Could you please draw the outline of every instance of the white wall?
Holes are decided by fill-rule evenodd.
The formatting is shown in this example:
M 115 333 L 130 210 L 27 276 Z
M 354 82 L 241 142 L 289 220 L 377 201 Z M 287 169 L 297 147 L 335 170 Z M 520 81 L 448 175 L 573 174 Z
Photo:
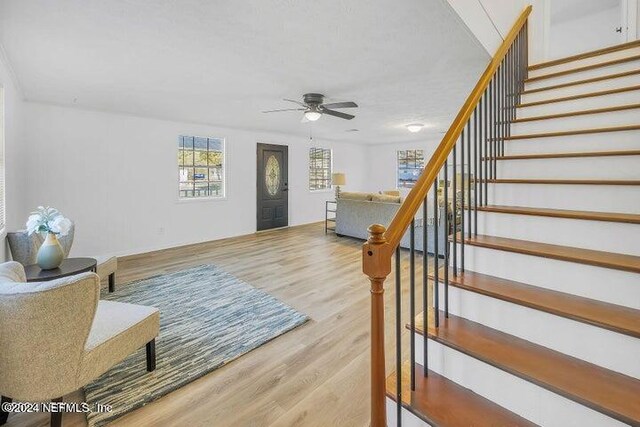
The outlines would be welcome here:
M 27 203 L 29 209 L 41 204 L 55 206 L 77 223 L 77 231 L 73 251 L 74 255 L 133 254 L 168 247 L 252 233 L 256 231 L 256 142 L 289 145 L 289 222 L 294 225 L 318 221 L 324 219 L 324 201 L 333 198 L 333 192 L 308 192 L 308 155 L 309 141 L 299 137 L 221 128 L 53 106 L 28 102 L 25 106 L 28 122 L 25 131 L 29 146 L 29 179 Z M 180 134 L 226 138 L 227 156 L 227 200 L 177 201 L 177 138 Z M 366 147 L 360 145 L 316 141 L 316 145 L 332 148 L 334 155 L 334 170 L 347 173 L 347 190 L 362 190 L 365 186 Z M 24 209 L 23 218 L 29 213 Z
M 447 0 L 469 29 L 481 43 L 490 55 L 494 54 L 502 42 L 504 37 L 512 27 L 517 18 L 527 5 L 531 4 L 533 8 L 529 18 L 529 32 L 530 44 L 529 49 L 530 63 L 542 62 L 546 57 L 546 36 L 548 24 L 548 17 L 550 0 L 515 0 L 511 1 L 499 0 Z
M 25 202 L 25 194 L 23 185 L 29 176 L 25 171 L 26 159 L 26 151 L 22 139 L 22 96 L 16 84 L 15 79 L 11 71 L 7 66 L 4 57 L 2 48 L 0 45 L 0 85 L 4 89 L 5 133 L 4 137 L 5 147 L 5 196 L 7 229 L 15 228 L 21 221 L 21 214 L 24 210 Z M 7 254 L 4 231 L 0 230 L 0 261 L 6 260 Z
M 620 7 L 614 7 L 574 19 L 558 21 L 554 21 L 553 6 L 552 4 L 551 20 L 549 38 L 549 59 L 561 58 L 618 44 L 624 42 L 620 33 L 615 32 L 615 28 L 621 25 L 622 12 Z

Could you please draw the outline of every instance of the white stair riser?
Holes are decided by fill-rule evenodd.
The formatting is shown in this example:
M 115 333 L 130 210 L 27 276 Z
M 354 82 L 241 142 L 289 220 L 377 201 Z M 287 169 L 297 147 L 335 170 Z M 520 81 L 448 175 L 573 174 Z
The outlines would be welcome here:
M 449 309 L 451 314 L 468 319 L 486 326 L 583 360 L 640 379 L 640 366 L 637 362 L 637 356 L 640 352 L 640 340 L 601 328 L 497 299 L 459 289 L 449 285 Z M 441 307 L 444 307 L 444 285 L 440 284 Z
M 640 55 L 640 46 L 628 49 L 622 50 L 592 57 L 573 61 L 539 69 L 529 71 L 529 76 L 533 77 L 561 71 L 573 69 L 595 64 L 598 64 L 624 58 Z
M 618 253 L 636 255 L 640 256 L 640 225 L 599 221 L 593 221 L 535 216 L 498 213 L 478 212 L 478 233 L 492 236 L 534 241 L 544 243 Z M 640 290 L 637 297 L 640 298 Z
M 596 96 L 565 101 L 556 102 L 530 106 L 520 107 L 516 109 L 516 114 L 518 118 L 532 117 L 546 115 L 566 113 L 583 110 L 603 108 L 620 105 L 635 104 L 640 103 L 640 89 L 623 92 Z
M 419 418 L 407 409 L 402 408 L 402 427 L 426 427 L 431 426 Z M 387 425 L 387 427 L 397 427 L 397 406 L 396 401 L 386 396 Z
M 609 157 L 574 158 L 553 159 L 507 160 L 499 160 L 497 170 L 498 178 L 502 178 L 579 179 L 640 179 L 640 156 L 611 156 Z
M 640 186 L 564 185 L 538 184 L 489 184 L 488 203 L 496 205 L 519 206 L 562 209 L 618 212 L 625 213 L 640 213 Z
M 547 427 L 624 426 L 620 422 L 575 402 L 469 356 L 429 339 L 428 347 L 429 357 L 429 369 L 434 371 L 523 417 L 539 425 Z M 416 333 L 416 360 L 422 360 L 422 336 Z
M 603 67 L 585 71 L 571 73 L 564 75 L 537 80 L 526 83 L 526 88 L 531 89 L 548 86 L 581 80 L 629 71 L 638 69 L 640 65 L 640 60 L 635 60 L 626 63 Z M 534 77 L 530 72 L 529 77 Z
M 640 131 L 621 131 L 619 132 L 612 132 L 554 137 L 538 138 L 515 140 L 510 140 L 505 142 L 505 155 L 553 153 L 609 151 L 630 150 L 636 150 L 640 149 Z
M 633 308 L 640 309 L 640 298 L 638 285 L 639 275 L 635 273 L 552 259 L 480 247 L 465 245 L 465 268 L 480 273 L 589 298 Z
M 584 129 L 631 125 L 640 125 L 640 108 L 636 109 L 594 114 L 558 118 L 516 123 L 511 124 L 511 135 L 523 135 L 527 134 Z
M 524 94 L 521 97 L 521 102 L 524 103 L 570 96 L 597 92 L 619 88 L 635 86 L 640 85 L 640 73 L 632 75 L 620 77 L 588 83 L 583 83 L 565 87 Z M 543 87 L 548 87 L 552 85 L 540 86 Z M 576 79 L 575 81 L 580 81 Z

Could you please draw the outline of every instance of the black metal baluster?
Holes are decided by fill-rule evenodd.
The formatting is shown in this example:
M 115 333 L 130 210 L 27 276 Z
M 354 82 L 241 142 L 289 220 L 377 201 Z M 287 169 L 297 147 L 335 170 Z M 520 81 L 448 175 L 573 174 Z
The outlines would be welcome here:
M 493 176 L 495 180 L 497 177 L 497 158 L 500 154 L 500 147 L 502 146 L 502 142 L 505 135 L 504 132 L 504 122 L 505 118 L 504 97 L 503 98 L 504 93 L 503 89 L 504 83 L 504 72 L 505 68 L 503 59 L 500 69 L 499 85 L 498 86 L 497 98 L 499 109 L 498 108 L 499 116 L 498 114 L 499 128 L 499 138 L 496 142 L 496 148 L 494 152 L 495 157 L 493 163 Z
M 460 211 L 460 272 L 464 272 L 465 268 L 464 244 L 465 234 L 465 227 L 470 225 L 465 222 L 465 190 L 464 186 L 465 180 L 465 141 L 463 137 L 461 140 L 461 153 L 460 158 L 461 168 L 461 178 L 460 183 L 461 191 L 460 202 L 461 206 Z M 470 123 L 468 120 L 467 125 L 467 145 L 470 140 Z M 457 234 L 457 226 L 454 226 L 455 230 L 455 234 Z
M 445 317 L 449 317 L 448 308 L 448 295 L 449 279 L 450 257 L 450 247 L 449 238 L 451 230 L 449 223 L 449 212 L 448 195 L 449 191 L 448 172 L 448 157 L 444 164 L 444 209 L 445 213 L 444 217 L 445 237 L 444 256 L 445 254 L 444 271 L 444 307 Z
M 477 143 L 475 152 L 476 158 L 476 174 L 475 179 L 476 207 L 476 212 L 478 206 L 482 206 L 484 190 L 483 174 L 485 158 L 483 157 L 486 155 L 483 150 L 483 141 L 481 138 Z M 484 112 L 485 122 L 488 114 L 487 103 L 489 92 L 489 86 L 485 91 L 483 110 Z M 474 227 L 477 234 L 477 220 Z M 486 127 L 485 129 L 485 136 L 486 134 Z
M 482 203 L 482 183 L 478 183 L 478 178 L 482 175 L 479 170 L 482 166 L 482 155 L 479 151 L 479 149 L 482 145 L 482 139 L 486 134 L 486 108 L 488 91 L 485 89 L 481 102 L 480 113 L 480 136 L 474 140 L 474 157 L 475 171 L 473 184 L 474 200 L 474 235 L 477 235 L 478 230 L 477 219 L 478 205 Z M 469 196 L 471 193 L 471 183 L 470 181 Z M 472 237 L 470 232 L 469 238 Z
M 457 223 L 457 148 L 458 142 L 456 142 L 453 147 L 453 152 L 452 150 L 453 158 L 453 190 L 452 199 L 453 213 L 453 229 L 454 229 L 452 238 L 453 240 L 452 246 L 453 258 L 452 271 L 454 276 L 457 276 L 457 235 L 456 230 L 457 226 L 456 221 Z M 462 139 L 464 139 L 464 129 L 463 127 L 462 135 Z
M 502 90 L 504 82 L 504 59 L 500 67 L 499 79 L 499 83 L 497 89 L 498 115 L 498 141 L 497 141 L 495 154 L 497 159 L 500 151 L 501 142 L 504 135 L 504 105 L 502 96 L 503 92 Z M 493 168 L 494 180 L 496 177 L 497 161 L 494 161 Z
M 512 47 L 511 58 L 510 86 L 511 97 L 510 102 L 510 108 L 509 133 L 511 136 L 511 124 L 514 119 L 514 109 L 516 97 L 517 90 L 516 89 L 516 63 L 517 55 L 516 46 Z
M 472 145 L 472 140 L 469 135 L 467 139 L 467 179 L 463 181 L 463 193 L 466 191 L 467 195 L 466 201 L 468 206 L 466 227 L 468 231 L 467 237 L 471 237 L 473 228 L 472 217 L 472 208 L 474 207 L 471 196 L 471 188 L 473 183 L 472 178 L 475 179 L 477 175 L 477 164 L 472 161 L 472 146 L 477 150 L 476 146 Z M 477 120 L 481 112 L 479 108 L 482 102 L 482 97 L 474 113 L 474 120 Z M 477 132 L 474 136 L 473 141 L 477 143 Z M 468 183 L 466 190 L 464 187 L 464 183 Z M 461 251 L 464 253 L 464 241 Z M 475 153 L 473 158 L 475 161 Z
M 425 196 L 423 204 L 423 248 L 422 293 L 423 325 L 424 334 L 423 335 L 423 376 L 428 376 L 428 315 L 428 202 L 427 204 L 428 197 Z
M 489 96 L 489 106 L 488 111 L 489 121 L 489 125 L 487 138 L 483 141 L 484 149 L 484 155 L 485 161 L 483 165 L 483 172 L 484 176 L 483 181 L 484 188 L 483 191 L 484 199 L 483 206 L 487 204 L 487 199 L 489 172 L 489 151 L 490 142 L 493 137 L 494 133 L 494 126 L 493 122 L 494 112 L 494 100 L 493 93 L 494 81 L 495 77 L 490 81 Z
M 411 353 L 410 357 L 411 377 L 411 390 L 415 392 L 415 218 L 411 221 L 410 230 L 410 276 L 410 333 L 411 331 L 410 340 L 410 349 Z
M 512 76 L 512 54 L 513 48 L 509 48 L 507 59 L 507 64 L 506 89 L 508 96 L 506 99 L 506 108 L 507 106 L 506 115 L 506 121 L 505 123 L 507 136 L 510 136 L 510 132 L 511 114 L 512 110 L 511 106 L 511 102 L 513 95 L 511 84 Z M 502 155 L 504 155 L 504 145 L 503 147 Z
M 433 293 L 434 307 L 434 324 L 437 329 L 439 326 L 439 254 L 439 234 L 438 230 L 439 224 L 438 211 L 439 213 L 438 188 L 438 177 L 435 178 L 433 187 L 434 189 L 434 240 L 434 287 Z
M 494 179 L 494 164 L 495 150 L 500 133 L 499 112 L 499 105 L 498 90 L 500 83 L 500 75 L 498 70 L 496 74 L 493 89 L 492 87 L 493 92 L 494 110 L 493 114 L 494 132 L 492 139 L 490 141 L 491 151 L 490 174 L 490 179 Z
M 509 106 L 507 103 L 507 86 L 509 78 L 509 60 L 507 55 L 507 58 L 503 59 L 502 78 L 502 139 L 500 142 L 500 156 L 504 155 L 504 141 L 507 136 L 507 130 L 508 128 L 507 123 L 509 115 Z M 497 161 L 496 163 L 496 177 L 497 175 Z
M 396 393 L 396 398 L 397 426 L 401 426 L 402 422 L 402 375 L 401 371 L 402 365 L 402 359 L 401 337 L 402 327 L 401 323 L 402 319 L 401 312 L 401 298 L 402 294 L 401 285 L 401 255 L 400 246 L 398 245 L 395 252 L 395 281 L 396 287 L 395 291 L 396 319 L 396 381 L 397 388 Z

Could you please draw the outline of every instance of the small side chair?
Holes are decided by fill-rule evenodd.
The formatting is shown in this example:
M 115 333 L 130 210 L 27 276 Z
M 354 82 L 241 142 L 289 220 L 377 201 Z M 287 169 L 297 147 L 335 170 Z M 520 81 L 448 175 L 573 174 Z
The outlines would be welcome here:
M 152 372 L 156 368 L 155 339 L 159 332 L 159 310 L 153 307 L 99 300 L 100 278 L 94 273 L 84 273 L 51 281 L 26 283 L 24 268 L 17 262 L 12 261 L 0 264 L 0 373 L 0 393 L 3 402 L 18 401 L 36 402 L 43 401 L 61 401 L 64 396 L 88 384 L 131 354 L 146 345 L 147 370 Z M 51 426 L 56 427 L 61 426 L 61 413 L 51 413 Z M 9 414 L 0 412 L 0 425 L 5 423 Z

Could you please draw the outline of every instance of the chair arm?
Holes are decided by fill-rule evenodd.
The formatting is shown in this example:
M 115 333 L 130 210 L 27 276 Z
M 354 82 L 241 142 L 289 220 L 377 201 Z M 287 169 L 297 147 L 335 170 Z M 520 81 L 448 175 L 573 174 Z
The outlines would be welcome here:
M 26 282 L 26 275 L 23 266 L 19 263 L 15 261 L 9 261 L 4 263 L 0 264 L 0 283 L 5 282 Z

